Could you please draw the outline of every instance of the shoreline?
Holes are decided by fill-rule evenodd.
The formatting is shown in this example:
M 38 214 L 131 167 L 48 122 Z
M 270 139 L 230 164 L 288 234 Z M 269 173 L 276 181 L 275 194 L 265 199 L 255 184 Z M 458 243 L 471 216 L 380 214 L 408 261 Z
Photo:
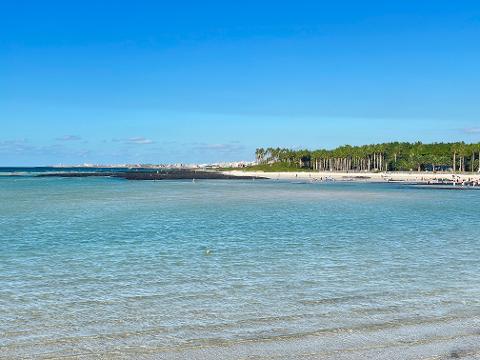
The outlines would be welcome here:
M 480 173 L 459 173 L 447 172 L 443 173 L 421 172 L 335 172 L 325 171 L 321 172 L 309 171 L 275 172 L 240 170 L 227 170 L 223 171 L 215 170 L 195 170 L 185 169 L 181 170 L 145 171 L 106 171 L 102 170 L 96 171 L 43 172 L 26 174 L 7 173 L 0 176 L 5 177 L 29 176 L 41 178 L 57 177 L 66 178 L 107 177 L 134 181 L 143 180 L 157 181 L 163 180 L 280 180 L 294 182 L 307 182 L 311 183 L 322 182 L 378 183 L 392 183 L 454 189 L 480 189 Z
M 460 184 L 465 181 L 480 182 L 480 173 L 462 174 L 450 173 L 413 172 L 409 173 L 405 172 L 364 172 L 360 173 L 344 172 L 271 172 L 255 171 L 232 170 L 228 171 L 224 171 L 223 175 L 244 176 L 248 175 L 258 177 L 263 177 L 272 180 L 284 180 L 323 181 L 338 181 L 361 182 L 400 182 L 405 183 L 430 184 L 438 183 L 442 180 L 451 184 L 454 180 Z
M 263 177 L 259 177 L 251 174 L 239 175 L 232 175 L 220 172 L 206 171 L 182 170 L 171 170 L 169 171 L 141 171 L 119 172 L 106 172 L 102 171 L 94 172 L 62 172 L 42 173 L 34 175 L 35 177 L 46 178 L 52 177 L 73 178 L 100 177 L 107 177 L 138 181 L 183 180 L 247 180 L 266 179 Z

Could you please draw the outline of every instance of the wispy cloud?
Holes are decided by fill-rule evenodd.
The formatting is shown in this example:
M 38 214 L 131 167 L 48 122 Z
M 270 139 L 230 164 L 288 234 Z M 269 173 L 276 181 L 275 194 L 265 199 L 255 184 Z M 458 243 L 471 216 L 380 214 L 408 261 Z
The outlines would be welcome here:
M 0 153 L 22 153 L 33 149 L 34 148 L 27 140 L 21 139 L 23 140 L 0 140 Z
M 154 140 L 146 138 L 141 136 L 136 136 L 138 137 L 122 138 L 113 138 L 112 140 L 113 142 L 117 142 L 129 145 L 145 145 L 154 144 L 155 142 Z
M 469 127 L 471 128 L 466 128 L 462 129 L 463 132 L 467 134 L 480 134 L 480 127 Z
M 128 141 L 125 141 L 129 144 L 144 145 L 153 144 L 154 142 L 153 140 L 143 137 L 132 137 L 126 140 Z
M 91 152 L 86 149 L 80 149 L 76 150 L 68 148 L 64 143 L 54 143 L 46 145 L 41 145 L 32 143 L 27 140 L 23 139 L 21 140 L 0 140 L 0 155 L 13 155 L 11 154 L 26 156 L 42 156 L 46 155 L 55 157 L 67 155 L 72 156 L 78 156 L 85 157 Z
M 81 137 L 74 135 L 64 135 L 64 136 L 57 138 L 54 140 L 61 141 L 77 141 L 81 140 Z
M 239 143 L 235 142 L 231 142 L 233 143 L 222 143 L 212 144 L 200 143 L 194 144 L 192 148 L 196 151 L 209 152 L 232 153 L 241 151 L 245 149 L 244 146 Z

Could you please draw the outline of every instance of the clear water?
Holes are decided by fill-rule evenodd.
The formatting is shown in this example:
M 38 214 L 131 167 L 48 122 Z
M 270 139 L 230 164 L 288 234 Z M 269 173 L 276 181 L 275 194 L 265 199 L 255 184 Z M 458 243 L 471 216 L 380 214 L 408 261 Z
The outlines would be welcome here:
M 0 357 L 76 355 L 101 352 L 105 354 L 162 352 L 176 349 L 240 343 L 246 340 L 302 338 L 306 336 L 446 322 L 455 319 L 471 319 L 480 314 L 480 191 L 452 191 L 411 188 L 388 184 L 335 183 L 331 184 L 298 184 L 268 181 L 138 182 L 97 178 L 77 179 L 4 177 L 0 179 Z

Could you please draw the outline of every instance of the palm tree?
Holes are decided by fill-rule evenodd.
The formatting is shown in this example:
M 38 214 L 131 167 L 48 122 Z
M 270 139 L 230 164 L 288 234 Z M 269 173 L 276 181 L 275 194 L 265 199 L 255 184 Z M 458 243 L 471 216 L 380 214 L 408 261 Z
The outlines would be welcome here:
M 256 157 L 256 161 L 258 164 L 262 164 L 264 161 L 265 154 L 265 150 L 262 148 L 257 148 L 255 153 Z
M 258 164 L 271 163 L 283 163 L 300 168 L 304 167 L 320 171 L 328 170 L 335 171 L 363 171 L 408 170 L 414 168 L 420 171 L 430 165 L 435 170 L 439 167 L 445 167 L 451 164 L 454 171 L 463 171 L 467 170 L 480 172 L 480 143 L 468 145 L 462 142 L 452 143 L 442 143 L 424 144 L 420 142 L 414 143 L 403 143 L 396 142 L 390 143 L 356 146 L 344 145 L 332 150 L 321 149 L 312 152 L 306 149 L 298 150 L 293 150 L 286 148 L 257 148 L 255 154 Z

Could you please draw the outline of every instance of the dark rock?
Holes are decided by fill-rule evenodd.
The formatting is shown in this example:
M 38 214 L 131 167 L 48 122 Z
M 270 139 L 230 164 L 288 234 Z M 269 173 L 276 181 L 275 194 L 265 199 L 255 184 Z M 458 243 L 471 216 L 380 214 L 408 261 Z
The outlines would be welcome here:
M 214 180 L 218 179 L 231 180 L 241 180 L 264 179 L 266 178 L 254 176 L 241 176 L 227 175 L 220 172 L 210 171 L 182 170 L 169 170 L 167 171 L 136 171 L 114 172 L 104 172 L 100 171 L 96 172 L 69 172 L 57 173 L 39 174 L 38 177 L 112 177 L 121 178 L 129 180 L 198 180 L 209 179 Z

